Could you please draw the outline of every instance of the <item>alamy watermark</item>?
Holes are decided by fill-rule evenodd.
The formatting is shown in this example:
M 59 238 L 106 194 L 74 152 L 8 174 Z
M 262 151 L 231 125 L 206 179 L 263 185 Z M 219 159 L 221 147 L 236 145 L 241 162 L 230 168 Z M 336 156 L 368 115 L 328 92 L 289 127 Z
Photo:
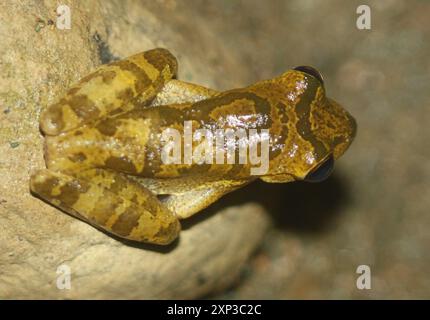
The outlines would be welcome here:
M 58 267 L 56 271 L 57 276 L 56 281 L 56 285 L 57 289 L 62 290 L 70 290 L 71 288 L 71 269 L 68 265 L 64 264 L 63 264 L 59 266 Z
M 182 135 L 177 129 L 169 128 L 163 130 L 161 138 L 164 144 L 161 153 L 161 159 L 164 164 L 184 164 L 188 165 L 195 164 L 250 164 L 254 166 L 250 168 L 251 175 L 263 175 L 268 172 L 269 164 L 269 147 L 270 137 L 268 129 L 248 129 L 248 133 L 244 128 L 232 129 L 217 129 L 213 130 L 204 128 L 193 131 L 192 126 L 192 121 L 184 121 L 184 129 Z M 198 143 L 195 147 L 193 142 Z M 238 152 L 238 159 L 235 158 Z
M 356 270 L 356 273 L 361 275 L 357 278 L 356 283 L 356 285 L 357 289 L 362 290 L 367 289 L 365 290 L 370 290 L 371 288 L 371 270 L 369 266 L 367 265 L 359 265 Z
M 370 30 L 371 28 L 371 10 L 369 6 L 367 5 L 361 5 L 357 7 L 356 13 L 359 14 L 356 21 L 356 27 L 360 30 Z
M 56 24 L 57 29 L 63 30 L 67 30 L 71 29 L 71 11 L 69 6 L 65 5 L 59 5 L 56 10 L 57 15 Z

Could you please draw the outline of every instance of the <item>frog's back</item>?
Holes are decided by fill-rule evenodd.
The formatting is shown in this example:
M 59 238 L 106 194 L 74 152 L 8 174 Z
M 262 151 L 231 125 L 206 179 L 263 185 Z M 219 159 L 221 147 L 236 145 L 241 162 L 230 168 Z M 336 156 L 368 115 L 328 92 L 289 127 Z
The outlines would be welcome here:
M 205 152 L 195 151 L 211 138 L 215 146 L 215 136 L 199 141 L 195 139 L 196 130 L 204 130 L 208 132 L 218 132 L 225 134 L 228 129 L 234 130 L 256 128 L 256 123 L 262 127 L 266 127 L 267 114 L 257 113 L 247 100 L 237 100 L 241 95 L 235 93 L 227 97 L 219 97 L 195 103 L 166 105 L 150 108 L 142 108 L 105 118 L 63 133 L 57 136 L 47 136 L 45 142 L 45 156 L 48 168 L 55 171 L 72 172 L 93 168 L 106 168 L 133 175 L 151 178 L 173 178 L 191 176 L 212 179 L 219 177 L 241 178 L 249 176 L 250 164 L 239 163 L 239 150 L 234 150 L 234 161 L 227 161 L 226 140 L 216 147 L 212 155 L 212 162 L 207 160 Z M 165 155 L 167 143 L 166 135 L 177 139 L 172 141 L 179 150 L 179 157 L 172 163 L 166 162 Z M 229 98 L 232 105 L 225 104 Z M 174 130 L 176 135 L 170 134 Z

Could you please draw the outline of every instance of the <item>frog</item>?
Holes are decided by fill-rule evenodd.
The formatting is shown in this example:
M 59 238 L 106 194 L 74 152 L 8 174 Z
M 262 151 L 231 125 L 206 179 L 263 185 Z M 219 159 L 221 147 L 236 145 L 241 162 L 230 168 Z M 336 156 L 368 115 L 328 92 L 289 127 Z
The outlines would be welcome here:
M 42 111 L 40 117 L 40 130 L 44 137 L 44 156 L 46 168 L 37 170 L 30 176 L 30 191 L 35 196 L 66 213 L 87 223 L 119 240 L 164 245 L 172 244 L 181 232 L 181 221 L 201 211 L 225 195 L 258 179 L 268 183 L 284 183 L 298 181 L 320 182 L 331 174 L 335 162 L 350 146 L 356 134 L 356 122 L 352 115 L 337 102 L 326 96 L 324 80 L 317 70 L 308 66 L 298 66 L 268 80 L 263 80 L 241 88 L 220 91 L 177 79 L 178 61 L 168 49 L 156 48 L 102 65 L 70 87 L 65 94 Z M 186 122 L 192 123 L 192 133 L 200 128 L 221 129 L 267 130 L 268 166 L 265 172 L 254 174 L 250 163 L 234 161 L 219 163 L 194 162 L 180 163 L 165 162 L 162 158 L 163 132 L 173 128 L 183 136 Z M 185 141 L 180 144 L 185 149 Z M 220 148 L 228 148 L 221 143 Z

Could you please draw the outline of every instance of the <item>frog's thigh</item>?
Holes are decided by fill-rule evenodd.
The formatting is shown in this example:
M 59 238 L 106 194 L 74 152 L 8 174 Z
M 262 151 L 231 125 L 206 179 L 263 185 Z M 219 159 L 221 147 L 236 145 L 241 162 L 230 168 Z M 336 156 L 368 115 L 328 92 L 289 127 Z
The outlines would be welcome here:
M 218 94 L 219 92 L 205 87 L 190 83 L 174 79 L 167 82 L 163 87 L 151 104 L 152 106 L 173 104 L 190 103 L 198 102 L 199 101 L 210 98 Z
M 69 213 L 88 222 L 113 234 L 126 239 L 157 244 L 168 244 L 176 238 L 180 230 L 180 224 L 176 217 L 148 190 L 120 174 L 100 169 L 92 169 L 72 176 L 48 170 L 41 170 L 31 177 L 31 190 L 42 198 Z
M 175 76 L 177 71 L 177 60 L 168 50 L 159 48 L 136 54 L 122 60 L 103 65 L 71 87 L 63 97 L 42 112 L 40 120 L 41 130 L 48 135 L 57 135 L 62 132 L 71 130 L 91 121 L 102 118 L 113 112 L 125 112 L 133 109 L 138 105 L 137 101 L 144 105 L 150 102 L 167 82 Z
M 170 194 L 162 201 L 170 211 L 174 212 L 179 219 L 183 219 L 189 217 L 207 207 L 226 194 L 239 188 L 249 183 L 251 181 L 221 181 L 217 182 L 212 182 L 206 185 L 180 193 Z

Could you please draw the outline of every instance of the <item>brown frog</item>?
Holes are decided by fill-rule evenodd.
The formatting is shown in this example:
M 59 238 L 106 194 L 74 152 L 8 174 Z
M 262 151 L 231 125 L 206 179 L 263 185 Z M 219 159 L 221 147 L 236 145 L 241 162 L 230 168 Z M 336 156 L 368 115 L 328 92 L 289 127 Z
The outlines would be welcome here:
M 268 182 L 280 183 L 298 180 L 321 181 L 331 173 L 334 161 L 344 153 L 354 139 L 356 124 L 352 116 L 336 102 L 326 97 L 322 76 L 312 67 L 298 67 L 270 80 L 261 81 L 247 87 L 220 92 L 197 85 L 176 80 L 177 60 L 167 49 L 154 49 L 100 67 L 70 88 L 63 98 L 43 111 L 40 121 L 41 130 L 45 135 L 45 159 L 47 168 L 32 174 L 30 185 L 31 191 L 48 202 L 72 215 L 108 232 L 129 240 L 169 245 L 180 233 L 180 220 L 200 211 L 227 193 L 258 179 Z M 179 161 L 166 161 L 166 132 L 176 133 L 178 140 L 172 139 L 181 155 L 204 144 L 204 148 L 192 154 L 191 161 L 180 157 Z M 234 148 L 244 141 L 250 143 L 254 136 L 259 138 L 254 157 L 259 155 L 264 170 L 257 171 L 251 159 L 251 148 L 243 154 Z M 233 140 L 210 141 L 217 133 L 233 131 Z M 255 135 L 235 136 L 234 129 L 241 133 L 253 131 Z M 216 144 L 217 152 L 209 153 L 207 147 Z M 204 138 L 195 134 L 204 129 L 208 132 Z

